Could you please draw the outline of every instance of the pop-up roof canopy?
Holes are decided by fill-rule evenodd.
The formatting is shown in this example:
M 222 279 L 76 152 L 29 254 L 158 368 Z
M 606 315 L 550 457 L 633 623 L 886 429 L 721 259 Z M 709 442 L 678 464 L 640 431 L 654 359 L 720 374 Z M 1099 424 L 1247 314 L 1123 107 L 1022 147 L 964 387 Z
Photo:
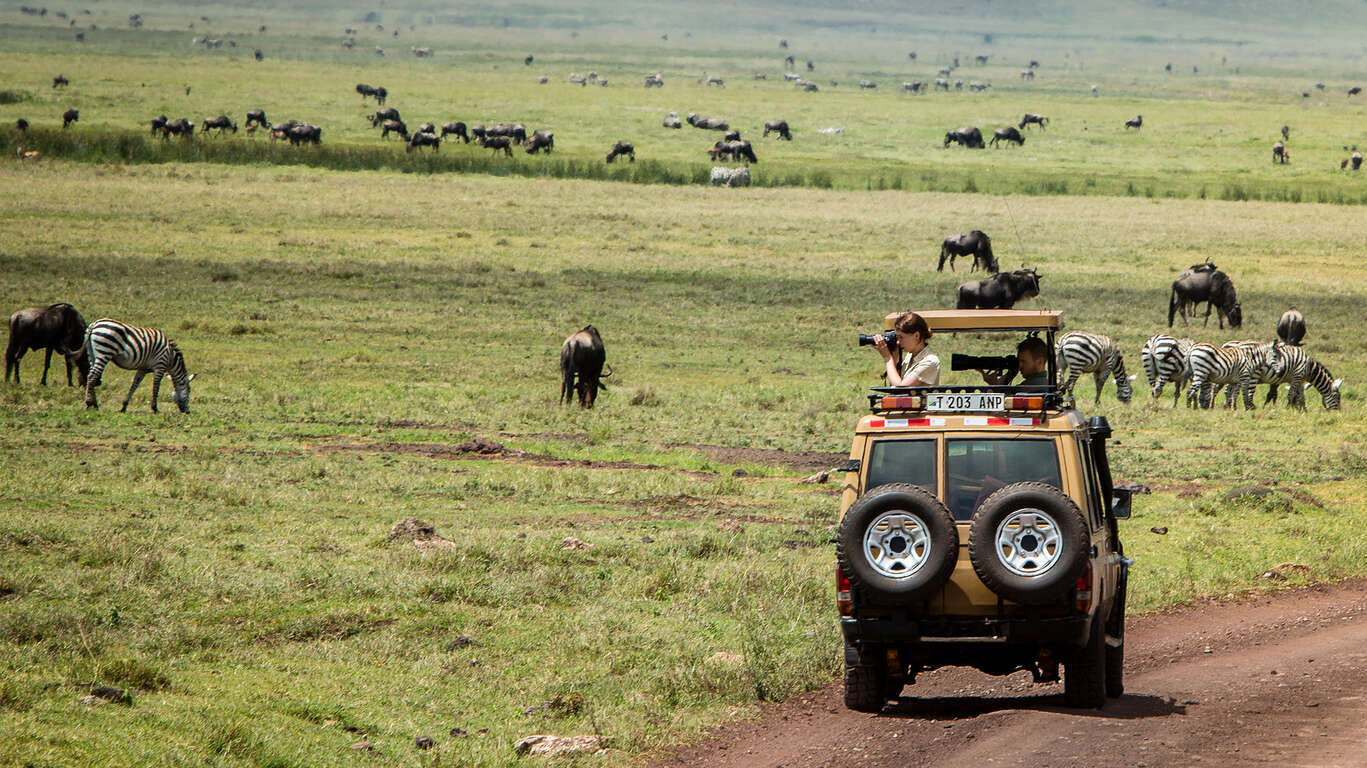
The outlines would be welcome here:
M 932 333 L 976 332 L 981 331 L 1057 331 L 1063 328 L 1060 310 L 930 310 L 917 312 L 926 322 Z M 890 313 L 885 318 L 885 329 L 891 330 L 896 319 L 902 313 Z

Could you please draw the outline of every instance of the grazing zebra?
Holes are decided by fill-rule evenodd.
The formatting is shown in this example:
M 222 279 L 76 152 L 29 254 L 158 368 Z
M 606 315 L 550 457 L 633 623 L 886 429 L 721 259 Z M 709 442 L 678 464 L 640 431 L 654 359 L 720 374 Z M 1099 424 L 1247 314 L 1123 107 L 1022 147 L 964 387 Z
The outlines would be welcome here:
M 1277 346 L 1281 356 L 1280 363 L 1275 367 L 1263 367 L 1253 371 L 1251 384 L 1255 387 L 1259 384 L 1271 384 L 1264 406 L 1275 401 L 1278 386 L 1287 383 L 1290 387 L 1288 399 L 1291 405 L 1302 410 L 1306 409 L 1304 395 L 1308 357 L 1302 347 L 1282 344 Z M 1247 349 L 1256 348 L 1261 343 L 1252 341 L 1226 342 L 1225 347 L 1237 346 Z
M 1187 358 L 1194 343 L 1191 339 L 1177 339 L 1165 334 L 1156 334 L 1147 341 L 1141 351 L 1141 359 L 1152 396 L 1156 398 L 1160 396 L 1165 385 L 1170 381 L 1174 384 L 1174 408 L 1180 398 L 1186 382 Z
M 1231 383 L 1242 393 L 1245 409 L 1253 410 L 1253 383 L 1261 370 L 1278 370 L 1281 365 L 1280 343 L 1276 342 L 1263 343 L 1252 346 L 1230 346 L 1218 348 L 1203 342 L 1194 344 L 1188 358 L 1187 372 L 1190 382 L 1187 399 L 1188 407 L 1197 402 L 1203 409 L 1212 407 L 1215 393 Z M 1226 408 L 1234 407 L 1235 387 L 1230 387 L 1227 393 Z
M 174 399 L 181 412 L 189 413 L 190 383 L 195 376 L 187 375 L 183 356 L 178 347 L 159 330 L 139 327 L 104 317 L 90 324 L 86 330 L 84 347 L 90 358 L 91 366 L 86 389 L 86 407 L 99 409 L 95 389 L 100 386 L 103 370 L 111 361 L 121 368 L 135 371 L 132 384 L 120 410 L 125 412 L 133 394 L 143 378 L 150 371 L 153 375 L 151 406 L 153 413 L 158 412 L 158 397 L 162 376 L 170 374 L 174 385 Z
M 1071 393 L 1076 382 L 1083 373 L 1093 373 L 1096 385 L 1096 401 L 1098 404 L 1108 374 L 1113 374 L 1116 382 L 1118 400 L 1128 403 L 1132 396 L 1131 377 L 1126 376 L 1123 357 L 1112 339 L 1104 335 L 1080 332 L 1069 332 L 1062 337 L 1056 345 L 1055 353 L 1060 377 L 1066 369 L 1071 371 L 1063 388 L 1064 393 Z
M 1321 394 L 1323 407 L 1327 410 L 1338 410 L 1340 406 L 1340 389 L 1343 379 L 1334 379 L 1332 375 L 1324 365 L 1315 359 L 1307 357 L 1305 361 L 1305 383 L 1300 386 L 1300 392 L 1293 386 L 1290 396 L 1295 397 L 1299 394 L 1303 402 L 1304 390 L 1311 386 L 1315 387 Z M 1276 403 L 1277 393 L 1275 385 L 1268 395 L 1268 401 Z M 1283 353 L 1290 352 L 1289 348 L 1283 347 Z

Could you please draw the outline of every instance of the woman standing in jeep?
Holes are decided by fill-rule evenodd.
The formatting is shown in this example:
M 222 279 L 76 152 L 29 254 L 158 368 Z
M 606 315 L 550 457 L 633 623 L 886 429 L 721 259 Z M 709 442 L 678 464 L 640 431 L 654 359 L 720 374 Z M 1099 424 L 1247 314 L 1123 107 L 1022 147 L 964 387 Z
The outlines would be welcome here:
M 881 335 L 875 337 L 874 346 L 885 361 L 886 373 L 890 386 L 935 386 L 939 383 L 940 363 L 939 358 L 929 351 L 928 344 L 932 335 L 924 319 L 914 312 L 905 312 L 894 323 L 899 348 L 902 352 L 900 365 Z

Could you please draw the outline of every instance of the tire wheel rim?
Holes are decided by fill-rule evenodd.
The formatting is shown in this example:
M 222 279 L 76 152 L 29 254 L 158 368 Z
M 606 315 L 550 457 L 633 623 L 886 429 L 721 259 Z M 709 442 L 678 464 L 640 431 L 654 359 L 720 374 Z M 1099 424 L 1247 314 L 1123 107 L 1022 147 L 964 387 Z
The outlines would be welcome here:
M 1040 509 L 1026 508 L 1011 513 L 997 527 L 995 539 L 998 558 L 1004 567 L 1014 575 L 1029 578 L 1041 576 L 1053 568 L 1062 558 L 1064 549 L 1060 526 L 1054 518 Z
M 931 557 L 930 531 L 924 520 L 914 514 L 903 511 L 890 511 L 879 516 L 867 526 L 863 540 L 863 552 L 868 564 L 881 576 L 899 580 L 911 578 L 921 571 Z

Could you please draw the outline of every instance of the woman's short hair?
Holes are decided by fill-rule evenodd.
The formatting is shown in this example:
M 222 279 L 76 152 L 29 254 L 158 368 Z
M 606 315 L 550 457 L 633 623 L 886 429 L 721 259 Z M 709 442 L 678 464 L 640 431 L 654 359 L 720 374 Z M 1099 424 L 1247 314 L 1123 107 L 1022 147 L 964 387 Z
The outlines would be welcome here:
M 894 329 L 908 335 L 916 332 L 920 332 L 922 342 L 929 342 L 933 335 L 924 319 L 918 314 L 914 312 L 905 312 L 898 317 L 894 324 Z

